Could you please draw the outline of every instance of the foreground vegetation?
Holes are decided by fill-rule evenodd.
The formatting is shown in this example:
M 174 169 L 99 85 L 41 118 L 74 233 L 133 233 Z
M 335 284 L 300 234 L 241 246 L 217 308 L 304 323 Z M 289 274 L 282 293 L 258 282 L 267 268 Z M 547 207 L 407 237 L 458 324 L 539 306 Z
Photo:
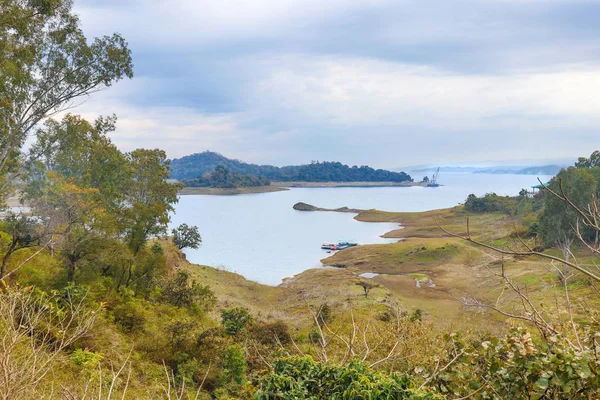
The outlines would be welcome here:
M 427 399 L 481 398 L 586 399 L 599 397 L 598 255 L 598 152 L 560 173 L 540 197 L 470 197 L 464 206 L 424 213 L 384 213 L 373 210 L 358 215 L 364 221 L 397 221 L 407 227 L 388 234 L 406 240 L 392 245 L 355 247 L 336 254 L 326 263 L 345 268 L 308 270 L 276 287 L 263 286 L 226 271 L 189 264 L 180 249 L 202 245 L 199 228 L 183 225 L 167 233 L 167 227 L 180 187 L 168 183 L 170 164 L 160 149 L 139 149 L 123 154 L 108 138 L 116 128 L 116 117 L 100 117 L 93 123 L 70 113 L 59 120 L 49 118 L 79 98 L 133 74 L 128 44 L 118 35 L 101 38 L 88 45 L 68 0 L 0 0 L 0 111 L 0 201 L 17 192 L 32 208 L 26 215 L 6 211 L 0 225 L 0 399 L 219 398 L 223 399 L 370 398 Z M 330 163 L 316 163 L 289 171 L 288 179 L 409 180 L 407 175 Z M 26 152 L 22 146 L 29 135 L 34 141 Z M 367 279 L 362 272 L 387 273 Z

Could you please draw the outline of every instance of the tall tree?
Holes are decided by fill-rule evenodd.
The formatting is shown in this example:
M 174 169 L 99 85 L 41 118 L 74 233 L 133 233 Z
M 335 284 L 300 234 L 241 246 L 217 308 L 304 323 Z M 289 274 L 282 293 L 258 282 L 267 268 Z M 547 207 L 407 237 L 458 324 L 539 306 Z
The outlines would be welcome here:
M 97 189 L 107 209 L 115 210 L 123 206 L 124 196 L 122 188 L 130 179 L 130 172 L 127 158 L 111 142 L 107 135 L 115 130 L 116 117 L 98 118 L 93 124 L 80 117 L 68 114 L 59 122 L 51 119 L 46 121 L 44 128 L 37 131 L 36 136 L 37 140 L 30 150 L 27 165 L 29 186 L 30 196 L 35 196 L 35 192 L 44 182 L 48 171 L 56 173 L 80 187 L 85 188 Z
M 589 168 L 600 167 L 600 151 L 596 150 L 591 154 L 589 158 L 581 157 L 577 159 L 579 160 L 575 163 L 575 167 L 580 168 Z
M 130 248 L 135 255 L 145 245 L 149 237 L 165 233 L 170 219 L 170 212 L 174 211 L 174 206 L 178 201 L 177 193 L 180 186 L 168 182 L 170 168 L 164 151 L 157 149 L 153 150 L 137 149 L 128 154 L 132 178 L 128 187 L 124 188 L 127 195 L 126 201 L 130 205 L 125 211 L 125 222 L 124 229 L 126 238 Z
M 73 183 L 73 179 L 66 179 L 60 175 L 53 172 L 48 172 L 46 182 L 36 198 L 31 198 L 30 203 L 35 215 L 37 215 L 50 226 L 67 271 L 67 278 L 69 282 L 74 280 L 78 265 L 83 260 L 98 251 L 102 242 L 112 235 L 116 235 L 116 228 L 112 218 L 108 216 L 103 206 L 102 199 L 97 189 L 89 188 L 83 188 Z
M 571 246 L 576 237 L 575 229 L 580 219 L 579 215 L 569 206 L 555 196 L 545 196 L 544 203 L 544 210 L 540 216 L 539 225 L 539 232 L 544 243 L 551 246 L 557 246 L 562 250 L 564 259 L 569 260 Z M 560 187 L 561 183 L 566 196 L 575 204 L 585 210 L 592 200 L 596 191 L 596 182 L 593 175 L 586 169 L 578 169 L 574 167 L 570 168 L 563 170 L 554 178 L 550 181 L 550 188 L 557 192 L 561 191 Z M 582 228 L 584 224 L 580 224 Z
M 48 117 L 75 105 L 78 98 L 110 86 L 121 79 L 133 76 L 131 55 L 126 42 L 120 35 L 104 36 L 88 43 L 80 27 L 79 19 L 72 11 L 72 0 L 0 0 L 0 196 L 6 195 L 7 188 L 18 165 L 17 158 L 27 135 L 32 132 L 39 123 Z

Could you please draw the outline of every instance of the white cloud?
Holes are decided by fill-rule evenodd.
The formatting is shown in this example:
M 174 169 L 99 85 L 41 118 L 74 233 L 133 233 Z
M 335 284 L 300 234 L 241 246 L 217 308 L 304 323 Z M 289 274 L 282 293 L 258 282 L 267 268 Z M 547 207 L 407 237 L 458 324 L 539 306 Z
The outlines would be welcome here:
M 250 1 L 228 0 L 206 0 L 202 1 L 184 0 L 158 0 L 144 1 L 136 0 L 121 3 L 120 7 L 108 7 L 96 3 L 79 5 L 76 10 L 80 15 L 87 31 L 94 35 L 99 35 L 111 30 L 117 30 L 134 42 L 169 48 L 179 48 L 191 45 L 211 45 L 225 41 L 255 39 L 280 36 L 341 12 L 376 6 L 383 3 L 391 3 L 391 0 L 352 1 L 342 0 L 329 0 L 325 2 L 318 0 L 254 0 Z
M 550 121 L 553 125 L 578 122 L 596 123 L 600 117 L 600 102 L 596 101 L 600 88 L 600 69 L 595 65 L 568 65 L 548 70 L 517 71 L 499 75 L 461 75 L 426 66 L 421 67 L 366 59 L 298 56 L 282 59 L 274 64 L 270 76 L 257 84 L 249 103 L 255 104 L 262 101 L 264 110 L 273 109 L 299 120 L 311 119 L 344 126 L 377 125 L 416 125 L 435 128 L 446 127 L 454 129 L 484 127 L 489 124 L 511 126 L 525 122 L 535 125 Z
M 142 76 L 99 95 L 76 111 L 89 117 L 116 112 L 120 119 L 114 141 L 127 150 L 137 146 L 167 148 L 170 158 L 208 149 L 250 161 L 282 163 L 305 162 L 314 159 L 338 159 L 351 163 L 371 163 L 381 166 L 466 158 L 477 160 L 528 157 L 534 148 L 541 157 L 586 154 L 597 145 L 596 130 L 599 124 L 600 60 L 597 56 L 600 43 L 589 21 L 580 24 L 583 0 L 498 0 L 474 1 L 315 0 L 202 0 L 131 0 L 98 2 L 82 0 L 78 7 L 87 34 L 92 35 L 119 31 L 131 42 L 135 62 Z

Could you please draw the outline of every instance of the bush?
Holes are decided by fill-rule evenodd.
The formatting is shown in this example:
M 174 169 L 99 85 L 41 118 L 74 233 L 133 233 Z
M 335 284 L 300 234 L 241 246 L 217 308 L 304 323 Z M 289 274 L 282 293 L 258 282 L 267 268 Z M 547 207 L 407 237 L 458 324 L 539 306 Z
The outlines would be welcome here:
M 190 280 L 189 272 L 179 271 L 176 275 L 170 278 L 166 278 L 160 285 L 161 293 L 161 300 L 178 307 L 183 307 L 190 308 L 194 306 L 200 306 L 206 310 L 211 309 L 216 302 L 215 296 L 209 286 L 204 286 L 199 284 L 194 280 Z
M 492 338 L 472 346 L 467 346 L 459 339 L 454 338 L 454 349 L 464 348 L 464 352 L 438 379 L 433 385 L 445 393 L 462 394 L 477 392 L 480 398 L 525 399 L 582 399 L 600 398 L 600 362 L 596 355 L 600 348 L 596 340 L 598 333 L 590 329 L 582 339 L 583 348 L 576 348 L 567 338 L 557 335 L 536 341 L 525 329 L 516 328 L 503 338 Z M 453 358 L 455 354 L 448 354 L 447 359 Z
M 228 386 L 233 385 L 241 385 L 245 382 L 246 364 L 246 358 L 243 349 L 238 345 L 232 345 L 227 348 L 225 353 L 222 377 L 223 383 Z
M 252 319 L 250 314 L 247 309 L 239 307 L 235 308 L 223 310 L 221 314 L 222 320 L 222 326 L 225 332 L 230 335 L 235 335 L 241 331 Z
M 147 313 L 145 309 L 140 303 L 133 301 L 119 305 L 112 310 L 112 314 L 116 323 L 124 332 L 128 333 L 139 332 L 143 331 L 146 320 L 146 315 Z
M 326 323 L 324 324 L 330 323 L 333 319 L 333 314 L 332 309 L 327 303 L 323 303 L 319 308 L 318 313 L 318 319 L 319 319 L 321 323 Z
M 482 197 L 478 197 L 473 194 L 469 195 L 464 204 L 465 210 L 476 213 L 480 213 L 501 212 L 513 215 L 516 213 L 517 205 L 519 201 L 526 202 L 530 200 L 526 199 L 522 199 L 519 197 L 499 196 L 494 193 L 487 193 Z
M 252 327 L 251 332 L 254 338 L 264 345 L 275 344 L 280 343 L 284 345 L 291 342 L 291 338 L 288 327 L 283 321 L 277 321 L 270 323 L 266 323 L 256 324 Z
M 441 399 L 432 394 L 420 392 L 412 388 L 411 378 L 407 375 L 389 374 L 372 370 L 365 363 L 355 360 L 346 365 L 342 365 L 331 363 L 317 363 L 309 356 L 304 357 L 292 357 L 280 359 L 274 362 L 273 367 L 274 371 L 260 379 L 259 386 L 255 398 L 259 400 L 273 400 L 277 399 L 286 400 L 311 398 L 312 399 L 435 399 Z

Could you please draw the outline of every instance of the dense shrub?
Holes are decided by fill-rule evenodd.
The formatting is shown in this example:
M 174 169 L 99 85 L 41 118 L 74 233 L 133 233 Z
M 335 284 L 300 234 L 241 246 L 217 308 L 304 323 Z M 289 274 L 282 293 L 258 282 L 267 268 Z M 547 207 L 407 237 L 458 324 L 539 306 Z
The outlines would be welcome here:
M 464 349 L 463 354 L 439 376 L 438 380 L 433 386 L 452 397 L 476 392 L 475 398 L 530 399 L 583 399 L 600 398 L 600 360 L 597 355 L 600 350 L 600 346 L 597 342 L 597 333 L 590 329 L 582 339 L 582 348 L 576 346 L 565 337 L 557 335 L 541 340 L 535 340 L 526 330 L 515 328 L 504 338 L 490 338 L 475 346 L 467 346 L 458 337 L 454 338 L 454 349 Z M 454 354 L 449 354 L 448 359 L 454 358 Z
M 289 333 L 289 327 L 282 321 L 274 321 L 276 322 L 254 324 L 251 329 L 252 336 L 263 345 L 278 344 L 289 344 L 291 341 L 291 337 Z
M 487 193 L 482 197 L 478 197 L 473 194 L 469 195 L 464 204 L 465 210 L 472 212 L 478 213 L 501 212 L 509 214 L 515 214 L 518 202 L 522 198 L 518 197 L 499 196 L 494 193 Z
M 161 300 L 178 307 L 185 307 L 189 308 L 195 306 L 199 306 L 207 310 L 211 309 L 216 302 L 215 296 L 209 286 L 204 286 L 191 279 L 189 273 L 180 270 L 175 276 L 167 278 L 162 281 L 160 286 L 161 292 L 160 298 Z
M 437 399 L 436 395 L 420 392 L 414 389 L 410 377 L 406 375 L 390 374 L 375 371 L 360 361 L 353 361 L 346 365 L 315 362 L 310 356 L 285 358 L 275 361 L 272 373 L 263 377 L 260 381 L 258 390 L 255 398 L 259 400 L 324 399 Z
M 241 331 L 252 319 L 252 317 L 247 309 L 239 307 L 236 308 L 226 309 L 222 311 L 221 315 L 222 319 L 222 326 L 225 332 L 230 335 L 235 335 Z
M 238 345 L 232 345 L 227 348 L 224 355 L 224 360 L 222 376 L 223 383 L 226 385 L 239 385 L 243 384 L 246 378 L 246 359 L 243 348 Z
M 147 312 L 144 306 L 139 302 L 134 301 L 122 304 L 116 307 L 112 311 L 112 315 L 117 324 L 125 333 L 131 333 L 143 331 L 147 316 Z

